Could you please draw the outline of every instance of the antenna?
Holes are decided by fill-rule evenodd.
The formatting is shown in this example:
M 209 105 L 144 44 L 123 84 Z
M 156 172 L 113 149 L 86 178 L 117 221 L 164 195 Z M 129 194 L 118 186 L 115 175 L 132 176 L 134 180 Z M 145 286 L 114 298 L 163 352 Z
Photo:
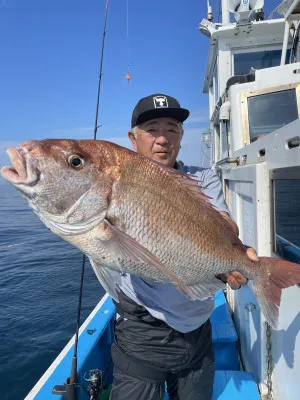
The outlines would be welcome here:
M 213 21 L 213 18 L 212 7 L 209 2 L 209 0 L 207 0 L 207 20 L 211 22 Z
M 199 28 L 200 32 L 210 39 L 213 33 L 217 31 L 216 25 L 213 23 L 213 19 L 212 8 L 210 5 L 210 4 L 209 0 L 207 0 L 207 19 L 203 19 L 199 25 Z
M 237 22 L 248 22 L 251 14 L 254 10 L 262 9 L 264 4 L 264 0 L 228 0 L 228 6 L 229 12 L 233 13 L 235 14 L 235 18 Z

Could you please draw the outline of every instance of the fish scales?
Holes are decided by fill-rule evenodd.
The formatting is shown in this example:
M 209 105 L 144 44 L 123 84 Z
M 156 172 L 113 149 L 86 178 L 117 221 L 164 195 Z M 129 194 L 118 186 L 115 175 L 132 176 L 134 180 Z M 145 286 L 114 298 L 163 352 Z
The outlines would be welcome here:
M 221 264 L 224 270 L 231 271 L 234 257 L 233 251 L 236 238 L 232 230 L 230 237 L 222 225 L 227 224 L 209 205 L 207 201 L 196 199 L 188 193 L 185 187 L 179 183 L 174 186 L 174 178 L 168 174 L 165 170 L 148 160 L 136 159 L 133 154 L 129 154 L 129 159 L 125 158 L 121 167 L 122 171 L 119 182 L 114 185 L 111 205 L 108 211 L 108 218 L 114 217 L 125 223 L 125 231 L 158 257 L 173 272 L 188 284 L 193 284 L 199 280 L 199 273 L 205 278 L 211 277 L 218 273 Z M 216 253 L 219 249 L 223 250 L 222 242 L 227 242 L 226 250 Z M 206 213 L 211 213 L 210 224 Z M 216 241 L 220 242 L 220 246 L 216 246 Z M 145 168 L 142 175 L 141 168 Z M 231 235 L 234 239 L 232 245 Z M 243 256 L 247 259 L 244 251 Z M 150 279 L 155 277 L 146 276 Z
M 190 177 L 163 166 L 120 146 L 105 141 L 79 140 L 48 140 L 30 141 L 7 150 L 13 165 L 1 168 L 2 176 L 19 190 L 39 217 L 51 231 L 80 249 L 88 256 L 101 282 L 105 282 L 105 270 L 110 269 L 135 274 L 143 278 L 163 283 L 170 282 L 191 299 L 204 299 L 223 287 L 223 283 L 214 276 L 236 270 L 242 272 L 252 283 L 252 287 L 267 321 L 274 327 L 278 327 L 278 316 L 282 290 L 300 282 L 300 269 L 298 264 L 274 258 L 260 257 L 258 262 L 251 261 L 247 255 L 247 249 L 235 234 L 225 219 L 214 209 L 209 200 L 201 191 L 197 182 Z

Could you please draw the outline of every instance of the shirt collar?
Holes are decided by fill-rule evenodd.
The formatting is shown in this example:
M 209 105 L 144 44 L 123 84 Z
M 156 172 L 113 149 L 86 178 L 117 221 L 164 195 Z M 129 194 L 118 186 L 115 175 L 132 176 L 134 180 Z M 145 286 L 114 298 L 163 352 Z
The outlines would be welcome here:
M 183 172 L 184 168 L 184 166 L 182 162 L 178 163 L 180 162 L 175 161 L 174 167 L 173 168 L 181 172 Z

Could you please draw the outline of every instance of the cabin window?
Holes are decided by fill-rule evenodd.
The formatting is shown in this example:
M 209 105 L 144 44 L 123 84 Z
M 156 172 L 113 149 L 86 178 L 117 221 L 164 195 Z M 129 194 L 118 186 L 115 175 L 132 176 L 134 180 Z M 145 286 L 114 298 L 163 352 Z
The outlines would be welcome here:
M 242 53 L 238 53 L 234 54 L 234 75 L 243 75 L 248 74 L 251 68 L 257 69 L 261 69 L 273 67 L 280 65 L 281 55 L 282 50 L 267 50 L 265 51 L 252 52 Z M 286 63 L 288 63 L 290 56 L 290 50 L 288 49 L 286 57 Z
M 250 142 L 255 141 L 260 135 L 264 135 L 270 133 L 295 120 L 298 118 L 298 108 L 295 88 L 287 90 L 280 91 L 248 97 L 248 116 L 249 126 Z
M 274 212 L 274 251 L 280 256 L 292 262 L 300 263 L 300 204 L 299 200 L 300 196 L 300 167 L 291 167 L 274 170 L 272 174 L 273 180 Z

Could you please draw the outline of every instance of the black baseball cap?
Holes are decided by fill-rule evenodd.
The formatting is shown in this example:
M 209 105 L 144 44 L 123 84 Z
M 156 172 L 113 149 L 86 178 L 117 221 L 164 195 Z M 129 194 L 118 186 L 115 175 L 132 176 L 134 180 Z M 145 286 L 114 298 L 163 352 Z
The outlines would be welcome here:
M 142 98 L 137 104 L 132 112 L 131 128 L 142 123 L 155 118 L 162 117 L 166 117 L 173 118 L 178 121 L 181 122 L 185 121 L 189 116 L 189 112 L 187 109 L 181 108 L 179 102 L 173 97 L 163 94 L 155 94 Z

